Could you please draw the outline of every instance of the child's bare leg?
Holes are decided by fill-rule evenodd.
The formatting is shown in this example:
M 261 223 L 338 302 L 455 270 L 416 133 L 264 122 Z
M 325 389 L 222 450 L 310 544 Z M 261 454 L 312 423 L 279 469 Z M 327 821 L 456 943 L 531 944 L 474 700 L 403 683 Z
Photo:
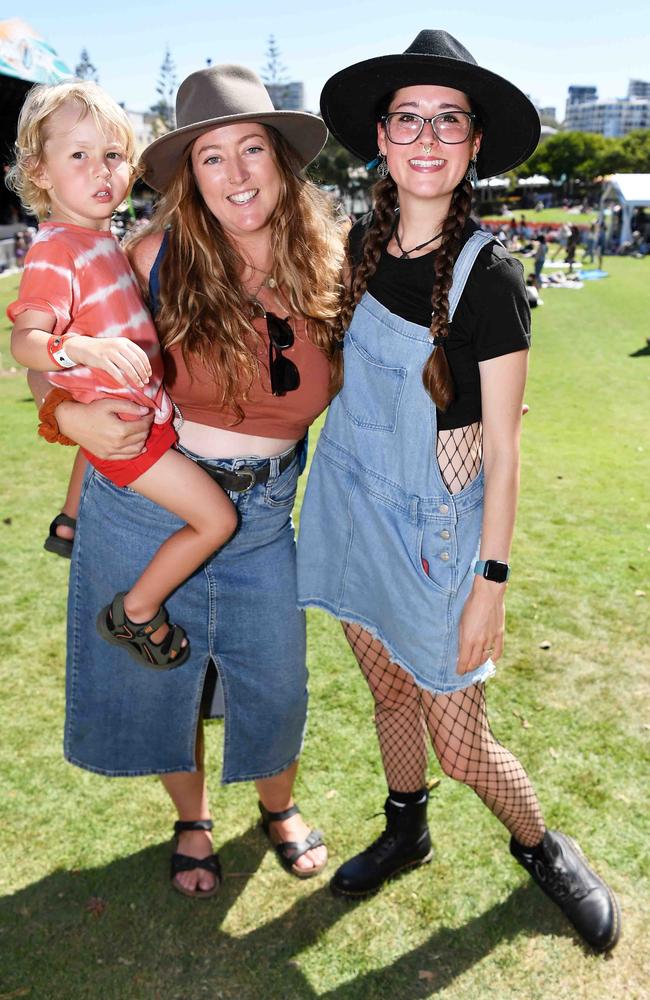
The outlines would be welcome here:
M 69 479 L 66 497 L 61 512 L 76 520 L 78 514 L 81 491 L 83 480 L 87 466 L 87 461 L 78 448 L 74 461 Z M 72 540 L 75 534 L 75 529 L 63 525 L 57 525 L 56 533 L 59 537 Z
M 124 598 L 125 613 L 132 621 L 137 623 L 150 620 L 170 593 L 194 572 L 205 560 L 231 537 L 237 526 L 236 510 L 224 491 L 198 465 L 171 448 L 148 470 L 130 485 L 136 491 L 184 520 L 186 524 L 163 543 L 137 581 Z M 168 630 L 165 624 L 151 636 L 153 641 L 160 642 Z
M 66 498 L 61 512 L 76 520 L 78 513 L 82 484 L 87 464 L 86 460 L 78 448 L 73 465 L 69 480 Z M 52 387 L 45 377 L 44 373 L 34 371 L 30 369 L 27 372 L 27 382 L 38 409 L 43 403 L 45 397 Z M 74 538 L 74 529 L 63 525 L 57 525 L 55 530 L 58 537 L 69 540 Z

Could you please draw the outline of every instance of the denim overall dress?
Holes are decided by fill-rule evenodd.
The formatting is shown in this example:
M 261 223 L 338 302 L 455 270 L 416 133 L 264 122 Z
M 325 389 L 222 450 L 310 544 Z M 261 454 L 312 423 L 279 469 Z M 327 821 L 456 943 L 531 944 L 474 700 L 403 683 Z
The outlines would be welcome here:
M 441 476 L 436 455 L 437 434 L 436 409 L 423 386 L 422 370 L 432 348 L 429 329 L 396 316 L 366 292 L 357 306 L 344 340 L 344 387 L 331 404 L 313 461 L 301 514 L 298 553 L 298 605 L 320 607 L 342 620 L 359 624 L 382 642 L 392 660 L 408 671 L 420 686 L 435 693 L 448 693 L 484 680 L 495 671 L 490 659 L 471 673 L 456 674 L 459 620 L 473 581 L 473 565 L 478 556 L 483 509 L 483 470 L 461 491 L 451 495 Z M 479 251 L 495 237 L 477 230 L 469 239 L 457 257 L 449 299 L 450 322 Z

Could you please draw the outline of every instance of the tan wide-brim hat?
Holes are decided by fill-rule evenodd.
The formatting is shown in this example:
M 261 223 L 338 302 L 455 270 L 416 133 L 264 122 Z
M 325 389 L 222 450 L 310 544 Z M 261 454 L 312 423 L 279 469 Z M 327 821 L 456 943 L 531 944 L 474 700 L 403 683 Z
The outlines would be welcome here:
M 249 121 L 274 127 L 293 148 L 304 167 L 315 158 L 325 143 L 328 133 L 324 122 L 316 115 L 307 112 L 275 111 L 271 98 L 262 81 L 253 71 L 238 65 L 217 65 L 195 72 L 185 79 L 179 88 L 176 101 L 176 129 L 160 137 L 145 149 L 140 162 L 145 180 L 155 191 L 164 192 L 172 179 L 183 154 L 198 136 L 219 126 Z

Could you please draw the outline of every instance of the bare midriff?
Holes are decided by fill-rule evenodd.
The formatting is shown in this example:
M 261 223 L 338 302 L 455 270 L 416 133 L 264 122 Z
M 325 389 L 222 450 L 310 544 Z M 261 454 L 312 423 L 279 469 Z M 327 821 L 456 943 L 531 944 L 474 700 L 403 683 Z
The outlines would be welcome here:
M 281 454 L 296 444 L 296 440 L 264 437 L 240 433 L 186 420 L 179 431 L 179 440 L 181 445 L 190 451 L 205 458 L 273 457 Z

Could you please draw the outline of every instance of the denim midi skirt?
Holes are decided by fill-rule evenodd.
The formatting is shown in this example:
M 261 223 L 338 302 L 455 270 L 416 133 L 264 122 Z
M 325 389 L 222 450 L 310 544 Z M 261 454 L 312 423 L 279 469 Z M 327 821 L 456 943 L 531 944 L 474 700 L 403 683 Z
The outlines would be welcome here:
M 344 340 L 344 387 L 331 404 L 313 460 L 300 519 L 298 550 L 298 605 L 320 607 L 342 620 L 359 624 L 381 641 L 394 661 L 405 669 L 421 687 L 442 695 L 485 680 L 495 669 L 491 659 L 464 676 L 456 673 L 459 619 L 473 582 L 473 566 L 478 556 L 483 510 L 483 470 L 464 490 L 451 495 L 442 478 L 436 456 L 436 409 L 422 384 L 422 370 L 432 348 L 428 329 L 395 316 L 367 292 L 357 306 Z M 490 237 L 478 233 L 466 244 L 467 254 L 457 262 L 450 304 L 456 304 L 477 253 Z
M 125 776 L 196 770 L 195 749 L 198 718 L 223 715 L 225 724 L 222 781 L 226 783 L 265 777 L 284 771 L 298 756 L 301 748 L 307 709 L 304 614 L 296 606 L 295 540 L 291 516 L 298 476 L 298 458 L 280 474 L 279 459 L 272 459 L 269 480 L 244 493 L 230 495 L 238 510 L 240 525 L 233 538 L 166 601 L 171 620 L 183 626 L 190 640 L 191 656 L 180 668 L 161 672 L 139 665 L 126 652 L 105 642 L 96 632 L 95 620 L 100 609 L 111 601 L 116 592 L 128 590 L 162 542 L 183 524 L 178 518 L 131 490 L 115 486 L 93 469 L 85 480 L 74 548 L 69 593 L 67 685 L 65 756 L 71 763 L 102 774 Z M 229 470 L 259 465 L 262 461 L 237 459 L 209 463 Z M 205 686 L 210 660 L 216 665 L 218 684 Z

